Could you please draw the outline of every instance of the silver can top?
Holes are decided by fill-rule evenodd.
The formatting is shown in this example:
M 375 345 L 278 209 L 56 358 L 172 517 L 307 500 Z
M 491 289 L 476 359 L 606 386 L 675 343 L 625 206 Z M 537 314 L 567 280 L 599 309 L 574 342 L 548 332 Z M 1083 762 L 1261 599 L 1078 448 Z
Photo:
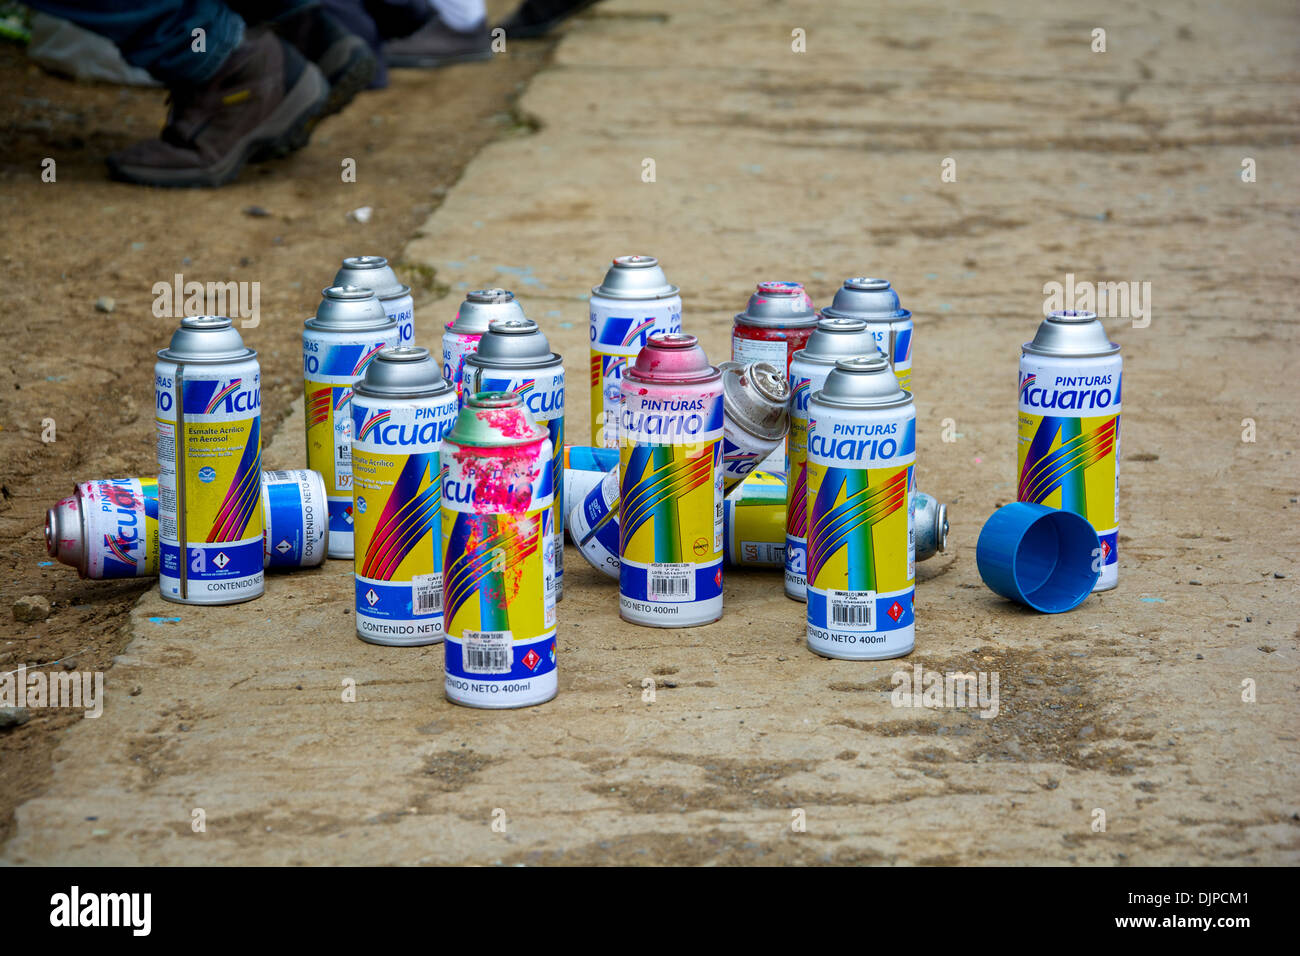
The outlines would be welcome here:
M 829 374 L 822 389 L 812 396 L 813 400 L 825 405 L 848 408 L 872 407 L 877 408 L 903 406 L 912 403 L 912 395 L 901 388 L 888 360 L 882 354 L 840 359 Z
M 87 566 L 86 543 L 83 536 L 83 525 L 81 507 L 81 496 L 79 491 L 72 496 L 64 499 L 47 511 L 44 531 L 48 555 L 62 563 L 77 568 L 84 576 Z
M 601 284 L 592 289 L 593 295 L 619 299 L 648 299 L 667 298 L 678 294 L 679 288 L 670 284 L 656 257 L 642 255 L 627 255 L 614 258 Z
M 168 347 L 156 353 L 160 359 L 184 363 L 219 363 L 255 357 L 257 352 L 245 346 L 231 319 L 224 316 L 194 316 L 183 318 L 177 331 L 173 333 Z
M 916 556 L 918 560 L 924 560 L 936 553 L 946 551 L 946 541 L 949 529 L 947 511 L 947 504 L 939 502 L 936 498 L 922 492 L 917 492 L 914 497 L 915 506 L 914 523 L 916 538 Z
M 390 398 L 421 398 L 435 396 L 455 390 L 442 378 L 440 363 L 434 361 L 427 349 L 422 347 L 390 347 L 382 350 L 368 365 L 364 376 L 354 387 L 354 394 L 363 397 Z
M 1026 343 L 1021 347 L 1025 353 L 1051 356 L 1074 357 L 1092 357 L 1116 354 L 1120 351 L 1120 345 L 1110 341 L 1103 325 L 1094 312 L 1085 311 L 1059 310 L 1050 313 L 1040 325 L 1032 342 Z
M 888 280 L 868 277 L 853 277 L 845 280 L 835 295 L 832 304 L 821 311 L 824 316 L 861 318 L 865 320 L 878 322 L 909 318 L 911 313 L 902 307 L 898 295 Z
M 480 341 L 477 352 L 466 357 L 466 364 L 489 368 L 542 367 L 561 363 L 561 357 L 552 351 L 545 335 L 533 320 L 521 317 L 496 320 L 491 322 L 487 332 Z
M 777 328 L 799 328 L 815 326 L 818 320 L 816 311 L 802 284 L 788 281 L 769 281 L 758 283 L 755 291 L 750 297 L 745 311 L 735 316 L 737 322 L 753 326 Z
M 834 365 L 839 359 L 860 356 L 869 356 L 881 354 L 874 337 L 863 318 L 849 318 L 826 317 L 823 311 L 823 316 L 818 322 L 816 328 L 806 341 L 804 348 L 794 353 L 793 360 L 801 360 L 821 365 Z
M 380 301 L 371 289 L 355 286 L 331 286 L 322 291 L 322 302 L 318 305 L 315 316 L 305 320 L 305 327 L 316 330 L 350 332 L 370 331 L 396 327 L 396 322 L 387 316 Z
M 410 288 L 401 282 L 385 257 L 379 256 L 356 256 L 343 259 L 342 266 L 334 277 L 333 286 L 351 285 L 371 289 L 381 301 L 410 294 Z
M 728 420 L 762 439 L 780 438 L 788 433 L 790 425 L 789 407 L 790 389 L 788 380 L 776 366 L 762 362 L 749 363 L 725 362 L 718 366 L 722 376 L 725 415 Z
M 456 332 L 474 334 L 487 333 L 492 321 L 508 319 L 525 319 L 524 311 L 511 292 L 503 288 L 470 291 L 460 306 L 456 317 L 448 327 Z

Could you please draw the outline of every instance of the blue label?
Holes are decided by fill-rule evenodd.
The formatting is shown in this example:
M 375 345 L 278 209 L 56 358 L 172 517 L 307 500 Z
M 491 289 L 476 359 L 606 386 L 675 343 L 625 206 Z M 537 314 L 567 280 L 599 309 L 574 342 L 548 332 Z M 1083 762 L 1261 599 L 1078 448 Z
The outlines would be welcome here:
M 513 663 L 509 673 L 484 674 L 467 672 L 463 666 L 463 655 L 460 642 L 448 638 L 445 656 L 445 674 L 476 682 L 490 681 L 495 682 L 524 680 L 548 674 L 556 669 L 556 639 L 554 633 L 533 642 L 513 642 Z
M 650 602 L 648 594 L 648 575 L 650 569 L 635 566 L 623 560 L 620 564 L 620 596 L 636 600 Z M 719 596 L 722 592 L 722 562 L 718 561 L 710 564 L 694 566 L 695 574 L 695 602 L 707 600 Z M 653 601 L 660 604 L 674 603 L 688 605 L 694 602 L 675 602 Z M 612 552 L 618 554 L 616 546 Z

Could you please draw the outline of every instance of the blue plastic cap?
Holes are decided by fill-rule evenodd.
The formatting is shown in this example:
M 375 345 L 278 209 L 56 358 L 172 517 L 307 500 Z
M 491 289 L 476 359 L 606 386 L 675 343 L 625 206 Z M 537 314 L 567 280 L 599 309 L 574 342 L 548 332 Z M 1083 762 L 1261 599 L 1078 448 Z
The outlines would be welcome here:
M 1074 609 L 1090 594 L 1100 575 L 1100 541 L 1091 524 L 1078 514 L 1028 502 L 1013 502 L 998 509 L 983 526 L 977 544 L 977 566 L 984 583 L 997 594 L 1044 613 L 1057 613 Z

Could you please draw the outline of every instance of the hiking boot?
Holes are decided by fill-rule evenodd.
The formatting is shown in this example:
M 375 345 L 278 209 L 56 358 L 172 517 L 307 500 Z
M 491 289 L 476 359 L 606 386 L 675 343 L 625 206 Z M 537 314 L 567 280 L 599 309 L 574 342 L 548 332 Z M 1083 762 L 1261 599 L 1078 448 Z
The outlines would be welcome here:
M 434 68 L 456 63 L 489 59 L 492 57 L 491 36 L 485 20 L 466 32 L 453 30 L 436 15 L 422 27 L 408 36 L 389 41 L 383 48 L 384 58 L 390 67 Z
M 330 94 L 321 117 L 336 114 L 353 99 L 357 93 L 366 88 L 374 76 L 378 63 L 367 42 L 361 37 L 347 29 L 342 23 L 320 8 L 312 8 L 275 23 L 274 28 L 278 34 L 318 67 L 330 84 Z
M 507 40 L 534 38 L 543 36 L 566 19 L 593 5 L 598 0 L 526 0 L 513 13 L 498 25 L 505 31 Z
M 172 89 L 169 117 L 158 139 L 137 143 L 107 159 L 111 176 L 138 184 L 179 187 L 218 186 L 236 179 L 245 161 L 284 155 L 307 144 L 314 124 L 329 96 L 329 85 L 318 68 L 305 60 L 298 51 L 264 28 L 252 28 L 209 81 L 200 86 Z

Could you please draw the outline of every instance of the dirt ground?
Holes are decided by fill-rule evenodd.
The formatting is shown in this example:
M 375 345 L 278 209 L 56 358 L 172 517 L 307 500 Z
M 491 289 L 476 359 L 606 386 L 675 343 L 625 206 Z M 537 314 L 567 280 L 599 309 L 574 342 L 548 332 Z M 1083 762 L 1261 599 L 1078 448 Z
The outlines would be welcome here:
M 157 473 L 151 421 L 153 357 L 176 323 L 153 315 L 153 284 L 183 273 L 186 281 L 255 281 L 261 283 L 261 324 L 243 334 L 261 356 L 267 435 L 273 435 L 301 390 L 301 321 L 312 312 L 344 255 L 388 255 L 421 304 L 447 294 L 432 270 L 400 259 L 402 249 L 484 143 L 531 129 L 513 105 L 523 84 L 549 58 L 551 40 L 515 44 L 509 57 L 432 72 L 392 70 L 388 89 L 363 93 L 348 109 L 320 124 L 309 148 L 285 160 L 247 167 L 237 183 L 220 190 L 152 190 L 109 181 L 102 157 L 156 130 L 165 115 L 165 91 L 81 83 L 54 76 L 31 64 L 15 44 L 0 43 L 0 123 L 5 149 L 0 157 L 0 260 L 6 280 L 0 291 L 0 323 L 9 345 L 2 360 L 12 383 L 0 390 L 0 671 L 25 664 L 105 671 L 129 639 L 125 615 L 151 583 L 84 581 L 46 555 L 42 530 L 45 511 L 79 480 Z M 47 708 L 19 729 L 0 733 L 0 842 L 9 835 L 14 807 L 45 787 L 53 746 L 77 715 Z M 49 599 L 54 613 L 42 623 L 16 624 L 8 611 L 17 598 L 37 593 Z M 356 183 L 340 181 L 341 157 L 357 159 Z M 55 183 L 41 182 L 42 161 L 49 156 L 57 162 Z M 374 217 L 363 225 L 347 218 L 348 211 L 371 205 Z M 43 421 L 54 419 L 55 442 L 42 442 Z M 112 313 L 96 311 L 101 296 L 114 300 Z
M 3 411 L 7 599 L 38 592 L 58 601 L 53 617 L 6 636 L 4 668 L 80 653 L 77 668 L 112 666 L 102 719 L 44 714 L 0 737 L 0 795 L 15 812 L 0 859 L 20 863 L 1048 863 L 1177 865 L 1300 861 L 1298 421 L 1296 321 L 1300 18 L 1281 0 L 1239 12 L 1188 1 L 1143 11 L 1114 1 L 1088 13 L 1021 0 L 976 0 L 951 11 L 898 3 L 611 0 L 524 59 L 408 80 L 324 125 L 311 149 L 219 193 L 157 194 L 106 184 L 92 155 L 130 138 L 119 94 L 148 125 L 158 94 L 89 91 L 25 72 L 4 102 L 18 135 L 3 162 L 7 286 L 0 307 L 22 343 Z M 337 257 L 360 248 L 348 208 L 376 206 L 364 247 L 398 255 L 419 291 L 416 340 L 429 345 L 465 288 L 511 286 L 567 359 L 569 435 L 587 433 L 585 298 L 612 254 L 653 252 L 683 290 L 685 323 L 714 357 L 726 356 L 731 318 L 759 278 L 801 278 L 822 306 L 845 275 L 886 275 L 915 314 L 919 486 L 952 506 L 950 551 L 918 566 L 917 651 L 903 662 L 829 662 L 805 650 L 800 613 L 770 573 L 729 573 L 722 622 L 690 630 L 641 630 L 616 619 L 616 591 L 569 549 L 560 619 L 560 696 L 546 706 L 499 714 L 456 708 L 442 698 L 442 648 L 377 649 L 354 639 L 348 563 L 271 579 L 264 599 L 231 608 L 177 609 L 144 587 L 80 583 L 65 568 L 41 568 L 39 516 L 78 477 L 153 470 L 146 362 L 171 323 L 149 316 L 149 287 L 187 256 L 219 278 L 262 278 L 264 409 L 283 420 L 265 454 L 269 465 L 298 466 L 303 458 L 296 334 Z M 1150 325 L 1107 319 L 1125 358 L 1119 586 L 1066 615 L 1038 616 L 1000 600 L 981 584 L 973 556 L 982 521 L 1014 494 L 1016 355 L 1042 315 L 1044 284 L 1078 280 L 1151 282 Z M 896 670 L 998 674 L 999 713 L 890 706 Z M 325 190 L 345 143 L 371 142 L 376 181 Z M 85 137 L 65 181 L 39 184 L 39 160 L 62 138 Z M 71 329 L 61 315 L 125 330 L 122 345 L 75 343 L 51 360 Z M 428 127 L 392 135 L 411 100 L 429 104 Z M 39 443 L 41 417 L 68 415 L 53 446 Z M 79 403 L 102 394 L 111 436 Z M 1107 29 L 1108 52 L 1089 49 L 1096 27 Z M 118 301 L 107 317 L 92 307 L 106 293 Z

